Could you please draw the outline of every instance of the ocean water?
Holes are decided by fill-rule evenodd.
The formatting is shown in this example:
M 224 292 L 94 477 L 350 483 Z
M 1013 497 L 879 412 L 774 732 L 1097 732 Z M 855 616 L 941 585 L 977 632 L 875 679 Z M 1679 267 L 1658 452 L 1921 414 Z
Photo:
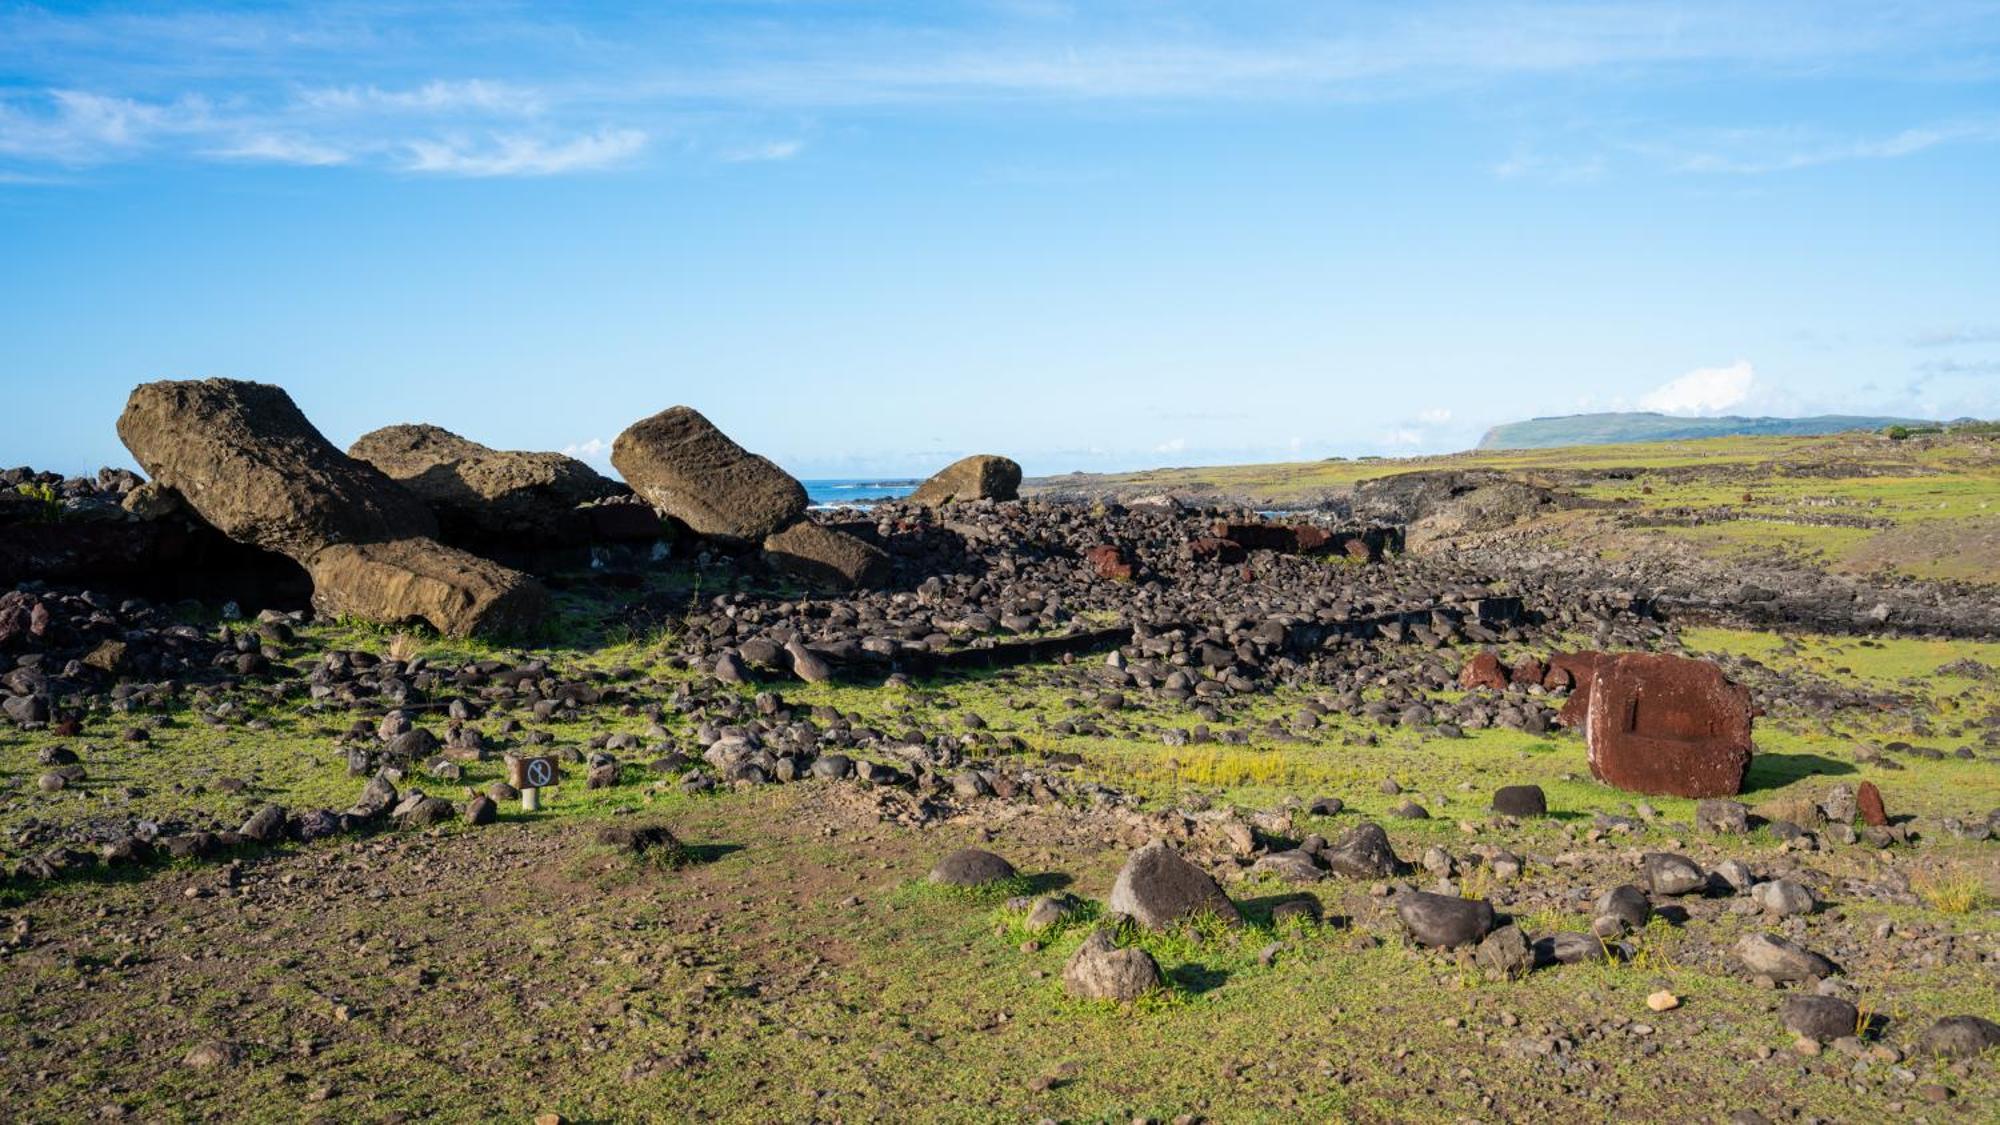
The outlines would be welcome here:
M 908 496 L 921 482 L 915 479 L 877 479 L 842 479 L 802 480 L 810 503 L 816 507 L 866 507 L 872 502 Z

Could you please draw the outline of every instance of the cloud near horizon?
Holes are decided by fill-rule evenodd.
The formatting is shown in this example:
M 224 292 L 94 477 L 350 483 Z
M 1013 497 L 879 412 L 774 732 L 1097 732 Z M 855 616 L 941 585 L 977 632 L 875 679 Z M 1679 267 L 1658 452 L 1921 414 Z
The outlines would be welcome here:
M 1730 366 L 1694 369 L 1641 396 L 1638 405 L 1643 410 L 1675 415 L 1694 416 L 1718 415 L 1741 404 L 1751 396 L 1756 380 L 1754 369 L 1748 361 L 1739 359 Z

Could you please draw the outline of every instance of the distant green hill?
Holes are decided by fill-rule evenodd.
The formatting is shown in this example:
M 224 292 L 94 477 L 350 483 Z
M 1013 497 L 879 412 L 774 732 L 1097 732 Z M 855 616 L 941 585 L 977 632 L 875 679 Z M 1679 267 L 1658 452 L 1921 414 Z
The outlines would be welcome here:
M 1831 415 L 1797 418 L 1723 416 L 1699 418 L 1679 417 L 1647 412 L 1612 412 L 1534 419 L 1495 426 L 1486 432 L 1477 448 L 1497 450 L 1546 448 L 1564 446 L 1678 440 L 1741 435 L 1809 436 L 1856 430 L 1879 430 L 1892 425 L 1937 426 L 1935 421 L 1891 417 Z

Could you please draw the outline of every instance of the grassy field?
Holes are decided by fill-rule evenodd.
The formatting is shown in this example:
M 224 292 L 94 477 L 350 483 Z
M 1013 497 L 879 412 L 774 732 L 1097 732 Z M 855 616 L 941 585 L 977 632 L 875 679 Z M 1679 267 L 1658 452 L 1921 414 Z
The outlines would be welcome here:
M 51 1120 L 106 1103 L 143 1118 L 468 1119 L 559 1111 L 575 1121 L 698 1116 L 727 1120 L 1000 1119 L 1442 1119 L 1597 1114 L 1650 1106 L 1665 1082 L 1717 1105 L 1781 1104 L 1836 1119 L 1855 1108 L 1851 1063 L 1798 1057 L 1771 1015 L 1772 998 L 1729 970 L 1719 950 L 1756 921 L 1725 913 L 1642 933 L 1631 964 L 1560 968 L 1497 984 L 1452 958 L 1403 949 L 1381 903 L 1357 883 L 1314 887 L 1330 922 L 1270 924 L 1268 908 L 1292 889 L 1252 880 L 1231 885 L 1251 924 L 1140 939 L 1168 972 L 1171 990 L 1126 1012 L 1066 1000 L 1056 982 L 1085 925 L 1029 937 L 1003 895 L 937 891 L 920 878 L 937 854 L 969 842 L 1011 855 L 1036 886 L 1101 897 L 1140 832 L 1080 810 L 1009 807 L 920 830 L 879 822 L 862 791 L 814 784 L 688 796 L 633 767 L 614 790 L 557 789 L 542 814 L 505 810 L 501 824 L 247 855 L 233 885 L 206 866 L 14 894 L 5 918 L 31 941 L 8 949 L 0 1072 L 22 1114 Z M 1147 729 L 1185 720 L 1143 708 L 1106 717 L 1111 737 L 1056 736 L 1047 727 L 1080 711 L 1070 689 L 1029 668 L 888 690 L 828 686 L 784 688 L 790 702 L 830 704 L 880 723 L 978 713 L 993 731 L 1019 734 L 1037 755 L 1080 753 L 1082 774 L 1165 803 L 1268 809 L 1287 799 L 1340 795 L 1353 811 L 1296 825 L 1332 835 L 1413 795 L 1434 819 L 1384 821 L 1405 858 L 1467 843 L 1460 821 L 1530 857 L 1578 851 L 1594 813 L 1633 814 L 1641 801 L 1591 781 L 1576 737 L 1481 730 L 1454 740 L 1334 719 L 1302 741 L 1265 738 L 1263 722 L 1297 712 L 1303 695 L 1260 697 L 1226 716 L 1253 734 L 1246 747 L 1166 747 Z M 1749 802 L 1866 779 L 1881 785 L 1898 814 L 1969 815 L 2000 804 L 2000 776 L 1987 761 L 1906 759 L 1900 771 L 1853 763 L 1856 747 L 1910 739 L 1950 749 L 2000 710 L 2000 682 L 1938 671 L 1969 659 L 2000 666 L 2000 646 L 1699 631 L 1686 646 L 1730 660 L 1751 683 L 1774 673 L 1863 687 L 1899 704 L 1829 718 L 1780 706 L 1761 722 Z M 43 735 L 0 738 L 8 828 L 164 806 L 225 821 L 262 802 L 340 807 L 354 795 L 326 723 L 278 703 L 220 731 L 172 714 L 148 743 L 97 743 L 82 793 L 40 794 L 27 785 Z M 1966 911 L 1858 900 L 1839 903 L 1843 933 L 1885 923 L 1974 943 L 1993 939 L 2000 869 L 1989 846 L 1937 839 L 1891 866 L 1976 887 Z M 1985 966 L 1962 961 L 1850 967 L 1880 1011 L 1896 1021 L 2000 1009 L 2000 985 Z M 632 817 L 668 822 L 705 860 L 681 871 L 634 864 L 590 843 L 595 826 Z M 1660 848 L 1721 855 L 1688 835 L 1691 802 L 1656 797 L 1651 819 L 1595 864 Z M 1528 890 L 1554 873 L 1533 867 L 1520 888 L 1478 884 L 1538 934 L 1586 924 L 1577 904 Z M 1495 835 L 1484 805 L 1497 785 L 1541 783 L 1556 815 Z M 672 686 L 646 643 L 540 656 L 641 668 L 653 691 Z M 1914 1062 L 1915 1083 L 1945 1081 L 1961 1106 L 2000 1096 L 1991 1066 L 1957 1076 Z M 1879 876 L 1885 859 L 1853 848 L 1814 858 L 1825 879 Z M 645 725 L 629 715 L 547 724 L 560 745 Z M 193 1043 L 236 1043 L 244 1057 L 221 1074 L 178 1064 Z M 1788 863 L 1781 842 L 1758 833 L 1726 849 L 1760 868 Z M 1894 1078 L 1864 1087 L 1870 1107 L 1915 1095 Z M 1682 1012 L 1652 1015 L 1642 1001 L 1663 986 L 1688 1001 Z M 389 638 L 347 629 L 303 641 L 385 646 Z M 465 786 L 499 776 L 492 763 L 470 767 Z M 250 781 L 235 795 L 215 787 L 225 775 Z M 1680 1062 L 1636 1050 L 1663 1043 Z M 1709 1060 L 1689 1087 L 1688 1058 Z
M 1056 477 L 1030 482 L 1030 491 L 1086 485 L 1130 495 L 1167 492 L 1235 497 L 1259 507 L 1307 507 L 1346 493 L 1359 481 L 1419 471 L 1496 469 L 1614 506 L 1622 514 L 1670 522 L 1668 526 L 1619 529 L 1620 551 L 1651 535 L 1681 540 L 1719 558 L 1784 551 L 1838 570 L 1862 573 L 1883 570 L 1919 578 L 2000 583 L 2000 440 L 1986 433 L 1894 440 L 1871 433 L 1821 437 L 1745 437 L 1520 451 L 1476 451 L 1433 457 L 1349 460 L 1169 469 L 1081 478 Z
M 1799 851 L 1763 827 L 1741 838 L 1696 834 L 1691 800 L 1637 797 L 1596 783 L 1576 734 L 1474 730 L 1457 739 L 1335 715 L 1301 724 L 1314 693 L 1291 687 L 1221 701 L 1215 729 L 1244 731 L 1246 744 L 1168 745 L 1162 733 L 1200 721 L 1184 707 L 1130 692 L 1124 708 L 1105 712 L 1077 668 L 1031 666 L 889 686 L 770 684 L 793 707 L 828 705 L 883 730 L 986 731 L 1026 747 L 1002 762 L 1067 778 L 1072 796 L 1051 805 L 979 800 L 928 811 L 913 794 L 820 782 L 687 792 L 651 758 L 701 750 L 688 721 L 667 708 L 657 737 L 645 712 L 691 676 L 668 660 L 673 614 L 638 626 L 612 625 L 587 590 L 565 592 L 546 636 L 518 649 L 342 624 L 306 625 L 282 656 L 300 670 L 334 647 L 439 661 L 547 659 L 560 675 L 607 674 L 629 698 L 556 720 L 514 714 L 568 750 L 615 732 L 642 736 L 612 789 L 557 786 L 534 815 L 506 804 L 495 827 L 395 831 L 0 890 L 0 1090 L 24 1119 L 255 1120 L 722 1120 L 1157 1121 L 1722 1119 L 1739 1107 L 1781 1118 L 1983 1120 L 2000 1097 L 1995 1059 L 1951 1065 L 1907 1055 L 1918 1030 L 1941 1015 L 2000 1011 L 2000 844 L 1955 839 L 1942 824 L 2000 807 L 1992 734 L 2000 717 L 2000 644 L 1684 628 L 1678 650 L 1719 660 L 1763 705 L 1745 803 L 1780 802 L 1870 780 L 1920 842 Z M 1628 532 L 1708 540 L 1706 550 L 1811 550 L 1840 566 L 1895 536 L 1932 546 L 1984 520 L 1995 474 L 1990 448 L 1849 439 L 1769 439 L 1477 455 L 1626 506 L 1768 516 Z M 64 828 L 147 818 L 232 826 L 263 804 L 344 809 L 359 792 L 338 740 L 355 714 L 313 711 L 298 690 L 184 695 L 166 711 L 95 715 L 81 739 L 0 729 L 0 852 L 16 860 Z M 1519 981 L 1491 981 L 1464 957 L 1408 948 L 1381 886 L 1335 878 L 1300 889 L 1255 876 L 1205 843 L 1201 818 L 1235 812 L 1296 838 L 1380 822 L 1406 861 L 1440 848 L 1460 865 L 1446 892 L 1486 897 L 1534 936 L 1586 929 L 1595 893 L 1632 878 L 1642 852 L 1681 851 L 1709 868 L 1729 858 L 1806 883 L 1826 905 L 1809 919 L 1765 920 L 1732 898 L 1685 899 L 1635 936 L 1625 961 L 1544 968 Z M 1248 923 L 1123 936 L 1155 955 L 1169 987 L 1127 1009 L 1068 1000 L 1059 979 L 1130 851 L 1162 832 L 1211 861 Z M 1833 955 L 1877 1028 L 1860 1053 L 1800 1053 L 1776 1016 L 1782 994 L 1757 987 L 1727 955 L 1738 935 L 1769 928 Z M 940 891 L 923 878 L 939 855 L 972 844 L 1008 856 L 1024 878 L 989 892 Z M 605 825 L 670 825 L 693 859 L 679 868 L 633 858 L 597 840 Z M 1085 900 L 1074 922 L 1032 934 L 1011 894 L 1062 890 Z M 1488 811 L 1494 788 L 1525 782 L 1545 789 L 1552 815 L 1511 825 Z M 39 756 L 58 742 L 82 756 L 83 782 L 46 793 Z M 403 785 L 460 800 L 503 774 L 492 760 L 450 783 L 416 774 Z M 1474 846 L 1506 847 L 1526 864 L 1511 882 L 1472 861 Z M 690 576 L 661 573 L 649 593 L 668 606 L 697 596 Z M 1272 922 L 1274 905 L 1309 893 L 1325 920 Z M 1833 528 L 1782 522 L 1808 510 L 1874 521 Z M 1385 467 L 1349 462 L 1299 471 L 1353 478 Z M 1335 818 L 1296 811 L 1321 795 L 1347 803 Z M 1628 468 L 1649 464 L 1630 479 L 1593 476 L 1579 467 Z M 1645 998 L 1664 988 L 1683 1003 L 1655 1014 Z M 1058 724 L 1088 717 L 1101 734 L 1063 734 Z M 1428 820 L 1390 816 L 1407 799 L 1428 808 Z M 1130 795 L 1130 804 L 1092 798 L 1090 782 Z

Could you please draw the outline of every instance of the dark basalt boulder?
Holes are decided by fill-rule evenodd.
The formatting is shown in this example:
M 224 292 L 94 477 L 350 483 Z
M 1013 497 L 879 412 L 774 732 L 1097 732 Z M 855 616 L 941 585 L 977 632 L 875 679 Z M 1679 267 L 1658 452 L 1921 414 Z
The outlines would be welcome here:
M 1485 901 L 1418 891 L 1407 891 L 1395 896 L 1395 907 L 1399 919 L 1416 942 L 1432 948 L 1452 948 L 1477 943 L 1493 930 L 1495 918 L 1491 905 Z
M 1547 805 L 1545 793 L 1537 784 L 1503 786 L 1495 792 L 1491 802 L 1492 811 L 1504 815 L 1519 817 L 1537 817 L 1547 815 Z
M 1158 930 L 1182 920 L 1209 914 L 1232 924 L 1240 920 L 1239 911 L 1211 876 L 1191 864 L 1163 842 L 1155 841 L 1129 856 L 1114 885 L 1108 901 L 1111 911 L 1126 914 L 1143 926 Z
M 1989 1019 L 1970 1015 L 1942 1017 L 1925 1029 L 1918 1039 L 1917 1048 L 1920 1053 L 1944 1058 L 1957 1059 L 1971 1058 L 2000 1047 L 2000 1025 Z
M 966 848 L 950 853 L 938 860 L 928 875 L 928 881 L 934 884 L 961 887 L 974 887 L 1015 878 L 1016 870 L 1008 861 L 990 852 L 974 848 Z
M 1099 928 L 1090 934 L 1065 966 L 1063 980 L 1065 992 L 1074 999 L 1124 1002 L 1134 1000 L 1163 986 L 1164 978 L 1156 961 L 1143 948 L 1118 948 L 1108 931 Z
M 1401 873 L 1407 867 L 1394 851 L 1386 833 L 1378 824 L 1366 823 L 1348 831 L 1320 857 L 1334 873 L 1350 878 L 1361 879 L 1389 878 Z
M 1804 1038 L 1824 1043 L 1846 1037 L 1859 1035 L 1862 1029 L 1859 1011 L 1853 1003 L 1837 997 L 1812 995 L 1800 995 L 1787 998 L 1780 1007 L 1781 1018 L 1786 1029 Z

